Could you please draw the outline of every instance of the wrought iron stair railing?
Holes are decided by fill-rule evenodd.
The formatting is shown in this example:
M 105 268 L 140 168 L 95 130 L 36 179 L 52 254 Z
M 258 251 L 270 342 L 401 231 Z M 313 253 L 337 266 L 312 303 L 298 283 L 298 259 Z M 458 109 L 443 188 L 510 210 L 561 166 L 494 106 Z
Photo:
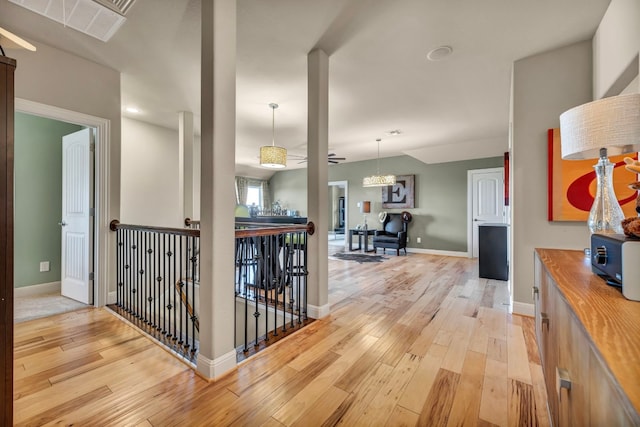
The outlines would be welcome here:
M 199 345 L 200 233 L 198 220 L 185 221 L 186 228 L 170 228 L 123 224 L 114 219 L 109 227 L 116 232 L 116 259 L 117 279 L 116 302 L 111 308 L 177 354 L 191 362 L 195 362 Z M 235 253 L 235 345 L 242 359 L 304 325 L 307 321 L 307 237 L 315 231 L 313 223 L 302 225 L 283 225 L 271 226 L 244 222 L 236 224 Z
M 198 351 L 199 329 L 198 311 L 199 307 L 199 230 L 121 224 L 115 219 L 110 226 L 111 230 L 116 232 L 116 273 L 117 283 L 115 304 L 112 308 L 153 337 L 186 359 L 193 361 Z

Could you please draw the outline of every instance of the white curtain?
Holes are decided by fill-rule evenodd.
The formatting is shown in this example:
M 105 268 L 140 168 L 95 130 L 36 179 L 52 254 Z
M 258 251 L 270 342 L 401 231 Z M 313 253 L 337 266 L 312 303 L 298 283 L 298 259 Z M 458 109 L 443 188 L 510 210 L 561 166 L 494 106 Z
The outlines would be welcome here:
M 265 180 L 266 181 L 261 181 L 261 187 L 262 205 L 263 209 L 270 209 L 271 207 L 271 198 L 269 182 Z
M 247 196 L 249 184 L 249 180 L 244 177 L 235 177 L 236 197 L 236 205 L 246 205 L 247 201 Z

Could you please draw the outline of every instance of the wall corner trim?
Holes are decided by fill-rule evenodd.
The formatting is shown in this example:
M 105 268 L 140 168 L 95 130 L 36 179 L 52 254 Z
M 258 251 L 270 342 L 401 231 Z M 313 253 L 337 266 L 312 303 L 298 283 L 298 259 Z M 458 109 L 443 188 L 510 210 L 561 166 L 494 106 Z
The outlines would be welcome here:
M 313 319 L 319 319 L 328 316 L 330 313 L 330 306 L 331 305 L 327 304 L 321 306 L 317 306 L 309 304 L 308 307 L 308 316 Z
M 524 316 L 533 317 L 535 316 L 535 308 L 533 304 L 517 302 L 514 301 L 513 304 L 512 309 L 512 313 Z
M 237 368 L 236 354 L 236 350 L 232 350 L 213 360 L 212 360 L 199 353 L 197 357 L 196 366 L 198 373 L 208 380 L 215 380 Z

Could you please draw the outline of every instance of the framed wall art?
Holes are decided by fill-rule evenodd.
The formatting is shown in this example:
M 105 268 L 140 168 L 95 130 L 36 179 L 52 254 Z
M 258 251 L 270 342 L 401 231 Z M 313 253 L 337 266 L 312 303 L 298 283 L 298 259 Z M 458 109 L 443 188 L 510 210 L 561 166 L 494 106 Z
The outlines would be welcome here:
M 579 160 L 565 160 L 561 159 L 560 128 L 548 129 L 548 221 L 587 221 L 596 191 L 596 176 L 593 166 L 597 163 L 597 159 Z M 609 160 L 615 164 L 613 177 L 614 191 L 626 217 L 633 217 L 637 216 L 635 209 L 636 191 L 629 188 L 629 184 L 639 180 L 636 175 L 624 169 L 624 157 L 631 157 L 638 160 L 638 152 L 620 156 L 610 156 Z
M 390 209 L 399 208 L 415 208 L 414 189 L 415 175 L 396 175 L 396 185 L 382 187 L 382 207 Z

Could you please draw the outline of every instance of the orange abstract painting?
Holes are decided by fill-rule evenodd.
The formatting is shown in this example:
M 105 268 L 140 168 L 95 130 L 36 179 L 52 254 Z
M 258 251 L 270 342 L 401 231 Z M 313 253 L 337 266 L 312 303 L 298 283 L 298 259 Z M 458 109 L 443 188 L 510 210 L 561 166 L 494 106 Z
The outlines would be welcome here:
M 565 160 L 561 159 L 560 128 L 548 130 L 548 220 L 553 221 L 587 221 L 596 191 L 596 176 L 593 166 L 597 163 L 597 159 L 581 160 Z M 615 164 L 613 176 L 614 188 L 616 195 L 626 217 L 633 217 L 637 216 L 635 209 L 637 192 L 629 188 L 629 184 L 638 180 L 637 175 L 625 170 L 623 158 L 628 156 L 638 160 L 638 153 L 631 153 L 626 155 L 609 157 L 610 161 Z

